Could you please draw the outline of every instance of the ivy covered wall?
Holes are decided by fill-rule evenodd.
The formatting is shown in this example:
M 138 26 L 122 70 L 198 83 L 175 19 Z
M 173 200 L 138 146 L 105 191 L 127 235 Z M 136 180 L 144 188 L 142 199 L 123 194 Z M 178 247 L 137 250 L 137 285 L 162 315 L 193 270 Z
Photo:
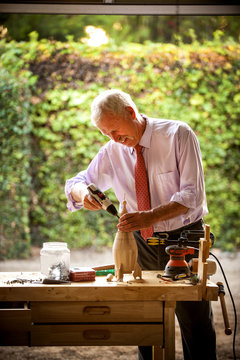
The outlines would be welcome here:
M 44 242 L 63 240 L 69 243 L 70 248 L 89 246 L 112 245 L 117 220 L 103 211 L 91 212 L 83 210 L 72 214 L 67 210 L 64 189 L 65 180 L 85 168 L 101 146 L 107 139 L 90 123 L 90 105 L 95 96 L 102 90 L 109 88 L 119 88 L 131 94 L 140 111 L 150 116 L 181 120 L 187 122 L 195 131 L 199 139 L 203 157 L 209 213 L 205 219 L 216 236 L 216 245 L 230 250 L 240 246 L 240 227 L 239 212 L 240 208 L 239 161 L 240 133 L 240 46 L 234 42 L 223 44 L 217 32 L 214 41 L 201 45 L 195 42 L 190 45 L 152 44 L 141 45 L 129 43 L 122 47 L 108 46 L 94 49 L 70 40 L 64 43 L 47 40 L 38 41 L 36 33 L 32 33 L 29 42 L 0 41 L 0 149 L 1 162 L 0 187 L 0 223 L 1 259 L 27 255 L 31 245 L 40 245 Z M 113 193 L 109 191 L 108 195 L 117 204 Z

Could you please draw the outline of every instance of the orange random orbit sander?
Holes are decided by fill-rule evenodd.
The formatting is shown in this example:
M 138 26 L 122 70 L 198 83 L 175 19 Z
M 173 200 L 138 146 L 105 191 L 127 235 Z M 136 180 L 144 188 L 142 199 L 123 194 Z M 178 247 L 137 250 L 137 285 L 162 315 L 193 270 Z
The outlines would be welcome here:
M 166 247 L 165 251 L 169 256 L 170 254 L 170 259 L 165 267 L 164 276 L 176 279 L 182 275 L 182 277 L 186 277 L 190 276 L 190 269 L 185 259 L 185 256 L 189 254 L 190 255 L 194 255 L 199 252 L 192 247 L 187 247 L 176 245 L 171 245 Z
M 168 234 L 166 233 L 160 234 L 154 237 L 147 239 L 147 243 L 150 245 L 158 245 L 160 249 L 161 245 L 169 245 L 165 248 L 165 252 L 171 257 L 166 265 L 163 276 L 165 278 L 170 278 L 174 280 L 177 280 L 191 276 L 191 270 L 189 265 L 185 259 L 185 255 L 191 255 L 193 256 L 198 255 L 198 249 L 200 238 L 204 237 L 204 230 L 185 230 L 180 234 L 180 238 L 175 240 L 171 239 L 168 239 Z M 214 242 L 214 236 L 211 232 L 210 235 L 211 244 L 215 243 Z M 188 246 L 192 244 L 194 246 Z M 160 258 L 160 251 L 159 256 Z

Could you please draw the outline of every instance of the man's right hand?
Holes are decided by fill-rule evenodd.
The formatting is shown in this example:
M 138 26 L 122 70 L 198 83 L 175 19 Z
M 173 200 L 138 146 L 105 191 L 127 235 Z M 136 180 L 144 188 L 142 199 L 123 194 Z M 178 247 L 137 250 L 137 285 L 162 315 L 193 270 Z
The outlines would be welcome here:
M 83 207 L 89 210 L 95 211 L 98 210 L 102 209 L 102 207 L 89 193 L 85 195 L 83 199 Z
M 72 196 L 74 200 L 83 204 L 83 207 L 89 210 L 94 211 L 102 209 L 102 206 L 90 195 L 86 185 L 81 183 L 76 183 L 73 187 L 71 193 Z

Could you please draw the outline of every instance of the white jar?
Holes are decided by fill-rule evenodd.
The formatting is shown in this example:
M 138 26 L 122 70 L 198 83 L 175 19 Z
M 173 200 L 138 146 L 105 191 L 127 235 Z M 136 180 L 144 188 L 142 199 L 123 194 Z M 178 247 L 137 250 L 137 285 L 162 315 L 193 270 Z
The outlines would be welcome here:
M 61 242 L 47 242 L 43 243 L 43 247 L 40 252 L 40 256 L 41 272 L 44 275 L 48 278 L 56 280 L 68 280 L 69 276 L 70 262 L 70 251 L 67 246 L 67 243 Z

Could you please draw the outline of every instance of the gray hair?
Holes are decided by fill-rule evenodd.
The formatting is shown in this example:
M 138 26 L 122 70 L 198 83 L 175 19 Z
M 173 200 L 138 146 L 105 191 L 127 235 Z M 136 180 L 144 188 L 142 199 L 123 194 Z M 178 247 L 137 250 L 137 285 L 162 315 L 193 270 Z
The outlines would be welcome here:
M 129 106 L 133 108 L 138 118 L 138 112 L 137 108 L 130 95 L 120 90 L 116 89 L 112 89 L 104 91 L 93 100 L 91 107 L 91 121 L 96 127 L 98 123 L 104 115 L 104 114 L 109 113 L 116 119 L 120 117 L 127 117 L 126 107 Z

